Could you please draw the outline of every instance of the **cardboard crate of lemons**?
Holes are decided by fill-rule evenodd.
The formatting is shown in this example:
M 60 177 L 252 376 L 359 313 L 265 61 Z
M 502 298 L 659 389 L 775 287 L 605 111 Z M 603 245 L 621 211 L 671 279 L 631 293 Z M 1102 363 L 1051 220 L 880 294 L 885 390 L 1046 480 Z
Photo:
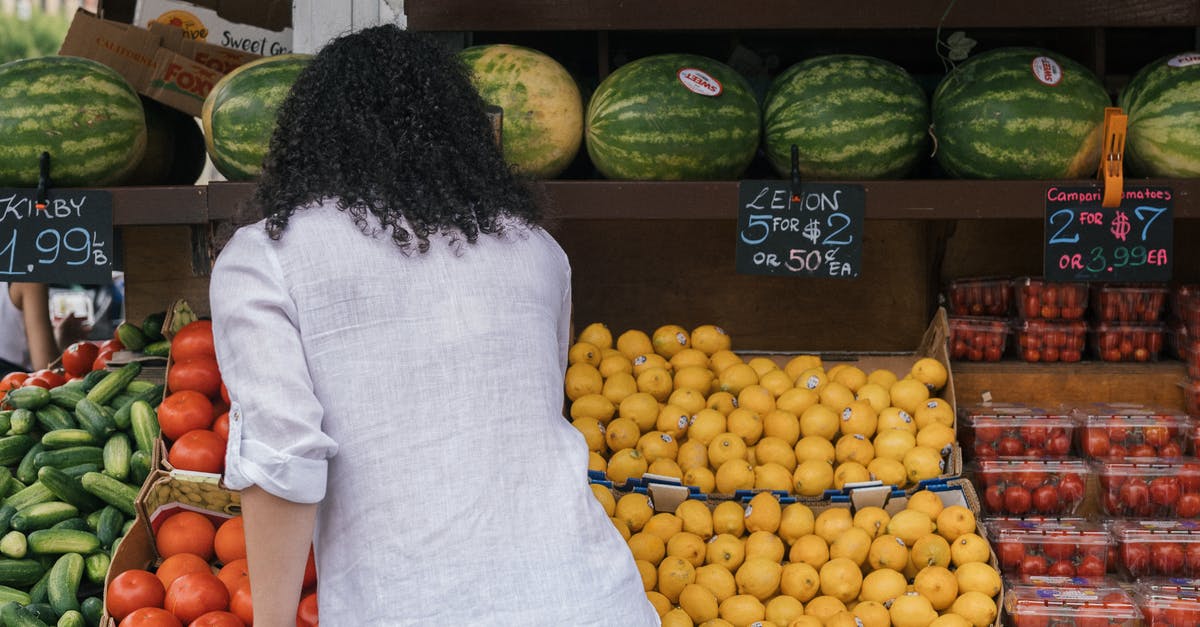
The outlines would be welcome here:
M 808 626 L 985 627 L 998 624 L 1002 584 L 996 558 L 971 508 L 973 491 L 969 484 L 959 480 L 884 501 L 887 491 L 867 491 L 842 504 L 810 504 L 764 492 L 743 499 L 689 498 L 687 489 L 653 484 L 648 490 L 629 492 L 594 482 L 592 491 L 626 541 L 639 569 L 647 596 L 658 610 L 665 627 L 706 624 L 721 625 Z
M 810 500 L 847 484 L 877 479 L 903 489 L 931 479 L 957 477 L 962 471 L 961 452 L 957 444 L 955 398 L 946 345 L 947 329 L 944 311 L 939 310 L 915 353 L 903 355 L 863 355 L 837 360 L 812 355 L 736 354 L 730 336 L 712 324 L 690 330 L 667 324 L 650 334 L 632 329 L 615 335 L 600 322 L 583 327 L 570 349 L 564 385 L 571 422 L 584 436 L 591 451 L 590 470 L 602 471 L 618 485 L 647 473 L 676 478 L 707 493 L 732 494 L 740 490 L 781 490 Z

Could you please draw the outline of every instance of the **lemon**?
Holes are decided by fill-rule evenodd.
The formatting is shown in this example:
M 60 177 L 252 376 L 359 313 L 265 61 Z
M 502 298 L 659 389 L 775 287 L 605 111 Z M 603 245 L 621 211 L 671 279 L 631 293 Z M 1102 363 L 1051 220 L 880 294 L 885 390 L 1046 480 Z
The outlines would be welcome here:
M 829 545 L 819 536 L 814 534 L 800 537 L 791 545 L 788 554 L 788 562 L 807 564 L 815 569 L 819 568 L 829 560 Z
M 850 462 L 857 462 L 865 467 L 875 456 L 874 447 L 868 437 L 861 434 L 852 434 L 842 436 L 838 439 L 835 448 L 835 461 L 839 463 Z
M 909 563 L 909 553 L 906 543 L 899 537 L 889 534 L 885 534 L 874 539 L 868 553 L 868 564 L 874 569 L 889 569 L 899 571 L 903 570 Z
M 920 382 L 914 379 L 901 379 L 892 385 L 888 391 L 893 405 L 913 416 L 920 405 L 930 398 L 929 390 Z
M 657 585 L 657 566 L 644 560 L 635 560 L 635 564 L 639 572 L 640 577 L 642 581 L 644 590 L 648 591 L 656 589 Z
M 665 597 L 673 602 L 678 603 L 679 595 L 687 584 L 694 583 L 695 575 L 695 567 L 688 561 L 680 557 L 671 556 L 664 558 L 657 568 L 657 588 Z
M 677 439 L 683 437 L 689 427 L 691 420 L 691 415 L 684 409 L 675 405 L 667 404 L 662 406 L 656 418 L 654 428 Z
M 738 408 L 745 409 L 756 413 L 761 416 L 765 416 L 776 408 L 776 402 L 774 394 L 768 389 L 761 384 L 756 383 L 747 386 L 738 392 L 737 396 L 738 404 Z
M 696 568 L 696 584 L 703 586 L 711 591 L 720 602 L 737 593 L 735 580 L 732 572 L 723 565 L 714 563 L 708 563 Z
M 588 342 L 578 341 L 568 349 L 568 364 L 585 363 L 598 368 L 602 359 L 600 349 L 594 345 Z
M 859 565 L 846 558 L 832 558 L 819 569 L 822 594 L 833 597 L 845 603 L 856 599 L 859 595 L 863 577 Z
M 797 561 L 791 561 L 781 569 L 780 593 L 803 602 L 807 602 L 816 596 L 820 589 L 820 579 L 818 570 L 808 563 Z
M 729 432 L 723 432 L 713 437 L 708 446 L 708 456 L 710 467 L 718 468 L 726 462 L 733 460 L 745 460 L 747 447 L 743 439 L 739 436 Z
M 930 566 L 949 567 L 951 560 L 950 547 L 947 541 L 940 536 L 932 533 L 919 538 L 910 548 L 910 561 L 917 571 Z
M 722 349 L 713 352 L 709 357 L 710 368 L 718 375 L 730 366 L 746 363 L 737 354 L 728 349 Z
M 842 507 L 833 507 L 825 510 L 816 516 L 814 523 L 814 534 L 820 537 L 828 544 L 832 544 L 840 534 L 853 527 L 853 520 L 852 515 L 848 508 Z
M 607 478 L 618 485 L 624 485 L 629 478 L 642 477 L 650 466 L 640 452 L 633 448 L 623 448 L 614 453 L 607 463 L 606 474 Z
M 823 627 L 822 619 L 809 615 L 804 615 L 793 619 L 792 623 L 787 623 L 787 627 Z
M 604 453 L 607 449 L 604 425 L 600 423 L 597 419 L 588 417 L 582 417 L 571 420 L 571 423 L 583 436 L 589 451 Z
M 824 627 L 862 627 L 862 621 L 857 618 L 854 613 L 848 610 L 844 610 L 826 619 L 824 623 Z
M 633 421 L 638 427 L 640 432 L 650 431 L 654 429 L 660 410 L 659 401 L 649 394 L 644 392 L 637 392 L 619 401 L 617 419 L 626 418 Z
M 615 352 L 604 356 L 597 367 L 606 382 L 615 375 L 621 373 L 632 374 L 633 370 L 632 361 L 619 352 Z
M 758 374 L 750 365 L 743 363 L 739 363 L 728 366 L 718 374 L 718 380 L 719 390 L 728 392 L 736 397 L 745 387 L 758 383 Z
M 773 533 L 779 528 L 782 514 L 782 508 L 777 497 L 767 492 L 761 492 L 754 495 L 746 505 L 744 512 L 744 528 L 751 532 L 763 530 Z
M 642 435 L 638 440 L 635 448 L 652 464 L 659 459 L 668 459 L 674 461 L 678 453 L 679 444 L 670 434 L 658 431 L 651 431 Z
M 867 400 L 852 400 L 841 409 L 839 431 L 845 435 L 858 434 L 869 438 L 874 435 L 877 429 L 878 413 Z
M 800 437 L 800 428 L 798 416 L 788 411 L 780 409 L 775 409 L 765 415 L 762 420 L 763 428 L 763 436 L 777 439 L 784 442 L 791 449 L 798 441 Z M 795 459 L 793 453 L 793 465 Z
M 958 596 L 957 582 L 953 573 L 941 566 L 928 566 L 919 571 L 914 580 L 914 589 L 929 600 L 934 609 L 940 611 L 949 608 L 954 602 Z
M 765 615 L 765 607 L 761 600 L 750 594 L 737 594 L 722 601 L 719 606 L 719 616 L 730 624 L 735 626 L 750 625 L 755 622 L 762 621 Z
M 614 451 L 635 447 L 641 435 L 641 431 L 638 425 L 630 418 L 619 417 L 613 420 L 605 427 L 603 435 L 609 450 Z
M 872 479 L 870 473 L 865 466 L 857 462 L 851 461 L 847 461 L 837 465 L 834 470 L 834 488 L 839 489 L 843 489 L 849 484 L 869 482 Z
M 670 373 L 664 368 L 655 366 L 644 370 L 635 376 L 639 392 L 645 392 L 651 395 L 659 402 L 665 402 L 674 389 L 673 381 Z
M 782 509 L 779 527 L 777 531 L 782 540 L 790 546 L 800 537 L 813 533 L 815 525 L 815 516 L 810 508 L 803 503 L 793 502 Z
M 651 343 L 655 352 L 668 359 L 680 351 L 690 346 L 689 334 L 685 329 L 677 325 L 668 324 L 661 326 L 655 330 L 651 336 Z
M 694 415 L 705 408 L 706 399 L 705 395 L 692 389 L 683 388 L 673 391 L 665 404 L 677 406 L 690 415 Z
M 789 473 L 794 470 L 798 462 L 792 445 L 780 438 L 773 436 L 767 436 L 760 439 L 754 446 L 755 460 L 758 464 L 774 463 L 784 467 Z
M 719 565 L 732 573 L 740 567 L 745 558 L 745 550 L 743 540 L 732 534 L 722 533 L 714 536 L 706 545 L 706 552 L 705 563 Z
M 702 622 L 718 617 L 718 601 L 713 593 L 705 587 L 692 583 L 688 583 L 679 594 L 679 607 L 685 611 L 693 622 Z
M 916 438 L 916 444 L 937 450 L 942 455 L 948 455 L 951 451 L 952 445 L 956 440 L 956 434 L 953 428 L 938 422 L 934 422 L 919 428 Z
M 938 614 L 928 599 L 918 593 L 913 592 L 897 597 L 893 602 L 889 610 L 891 621 L 893 627 L 926 627 L 937 618 Z
M 833 382 L 839 383 L 849 388 L 852 392 L 856 392 L 863 385 L 867 383 L 867 374 L 861 369 L 856 366 L 845 364 L 835 373 L 831 373 L 830 377 Z
M 908 582 L 901 573 L 891 569 L 885 568 L 872 571 L 863 578 L 859 599 L 863 601 L 872 601 L 886 604 L 906 592 Z
M 929 627 L 972 627 L 971 623 L 964 618 L 955 614 L 947 613 L 942 615 L 929 624 Z
M 721 327 L 710 324 L 705 324 L 692 329 L 690 336 L 691 343 L 694 348 L 710 356 L 719 351 L 731 349 L 731 338 Z
M 652 368 L 659 368 L 671 372 L 673 369 L 668 360 L 660 355 L 653 353 L 637 355 L 632 361 L 633 369 L 633 375 L 636 377 L 645 371 Z
M 603 473 L 607 473 L 607 460 L 597 452 L 593 451 L 589 451 L 588 466 L 588 471 L 595 471 Z
M 610 517 L 610 521 L 619 532 L 624 540 L 626 541 L 631 537 L 632 533 L 629 528 L 629 524 L 622 520 L 615 517 Z
M 702 502 L 688 499 L 677 505 L 674 515 L 681 520 L 683 531 L 694 533 L 705 540 L 713 535 L 713 522 L 711 510 Z
M 816 404 L 807 409 L 799 416 L 801 436 L 816 436 L 832 441 L 839 432 L 840 422 L 838 414 L 831 408 L 823 404 Z
M 754 467 L 745 459 L 731 459 L 719 465 L 715 474 L 717 493 L 731 494 L 738 490 L 746 490 L 753 489 L 755 481 Z
M 960 595 L 969 592 L 979 592 L 991 599 L 1000 593 L 1001 587 L 1001 578 L 999 572 L 987 563 L 981 562 L 969 562 L 961 565 L 955 570 L 955 574 Z
M 675 534 L 682 530 L 682 521 L 672 513 L 664 512 L 659 512 L 652 515 L 650 519 L 643 525 L 641 533 L 649 533 L 658 537 L 665 543 Z
M 997 613 L 997 607 L 993 599 L 979 592 L 971 591 L 962 594 L 954 601 L 949 612 L 963 617 L 975 627 L 987 627 L 995 621 Z
M 897 429 L 889 429 L 878 432 L 873 442 L 873 449 L 875 457 L 889 459 L 901 462 L 907 452 L 916 446 L 916 437 L 909 431 Z
M 761 415 L 744 407 L 740 406 L 727 416 L 727 430 L 740 437 L 747 445 L 751 446 L 755 444 L 761 436 L 763 431 Z
M 976 518 L 971 510 L 961 505 L 952 505 L 943 509 L 935 519 L 937 525 L 938 533 L 951 542 L 966 534 L 974 534 L 977 526 Z
M 655 609 L 660 618 L 674 609 L 674 605 L 664 596 L 656 590 L 648 590 L 646 593 L 647 598 Z
M 737 398 L 732 394 L 725 391 L 719 391 L 710 394 L 706 402 L 706 407 L 714 410 L 726 416 L 737 408 Z
M 823 623 L 842 611 L 846 611 L 846 607 L 845 603 L 834 597 L 827 595 L 822 595 L 814 598 L 805 605 L 805 614 L 811 616 L 821 619 Z
M 601 394 L 588 394 L 571 403 L 570 414 L 571 419 L 590 418 L 603 424 L 609 422 L 614 416 L 616 412 L 616 406 L 607 398 Z
M 929 424 L 938 423 L 950 428 L 955 427 L 955 412 L 948 402 L 940 398 L 929 398 L 918 405 L 913 416 L 919 430 Z
M 576 363 L 568 366 L 564 379 L 565 393 L 570 400 L 574 401 L 588 394 L 599 394 L 603 388 L 603 378 L 596 367 L 588 363 Z
M 708 467 L 707 447 L 702 443 L 694 440 L 689 438 L 680 443 L 674 459 L 682 471 L 685 472 L 693 468 L 702 467 Z
M 714 533 L 727 533 L 740 538 L 745 531 L 744 520 L 744 508 L 737 501 L 721 501 L 712 511 Z
M 857 509 L 852 519 L 852 525 L 865 531 L 871 539 L 873 539 L 885 534 L 887 525 L 891 517 L 883 508 L 876 506 L 865 506 Z
M 710 361 L 707 354 L 693 347 L 689 347 L 679 351 L 669 358 L 668 362 L 675 371 L 685 367 L 697 366 L 708 369 Z
M 817 392 L 803 387 L 794 387 L 781 394 L 776 400 L 776 408 L 789 412 L 797 416 L 802 415 L 804 411 L 810 407 L 819 403 L 819 396 Z
M 887 534 L 895 536 L 901 539 L 907 547 L 913 546 L 917 540 L 926 535 L 933 533 L 935 525 L 928 515 L 920 511 L 909 509 L 899 511 L 893 515 L 887 526 Z
M 868 383 L 873 383 L 879 385 L 885 389 L 889 389 L 898 379 L 898 376 L 891 370 L 884 368 L 879 368 L 870 372 L 867 377 Z
M 854 392 L 844 385 L 835 381 L 830 381 L 820 389 L 819 394 L 820 403 L 829 407 L 835 411 L 840 413 L 840 411 L 854 401 Z
M 640 532 L 645 524 L 654 514 L 649 497 L 644 494 L 630 493 L 624 495 L 617 500 L 614 510 L 614 517 L 624 521 L 628 524 L 632 533 Z
M 803 607 L 802 602 L 795 598 L 781 593 L 768 601 L 765 606 L 764 619 L 780 626 L 789 627 L 792 622 L 803 615 Z
M 666 555 L 680 557 L 690 562 L 695 567 L 699 568 L 704 564 L 706 553 L 706 543 L 696 534 L 684 531 L 679 531 L 670 537 L 666 544 Z
M 948 379 L 948 372 L 946 367 L 936 359 L 927 357 L 916 360 L 912 367 L 909 374 L 916 380 L 923 384 L 932 392 L 939 390 L 944 387 Z
M 855 617 L 859 619 L 862 627 L 890 627 L 891 623 L 888 608 L 881 603 L 873 601 L 863 601 L 854 605 L 851 609 Z
M 702 396 L 706 395 L 711 387 L 714 377 L 712 373 L 707 367 L 689 365 L 675 369 L 672 384 L 675 391 L 684 390 L 690 390 Z
M 737 584 L 739 594 L 748 594 L 761 601 L 765 601 L 775 594 L 779 589 L 782 567 L 781 563 L 762 557 L 747 557 L 743 563 L 735 572 L 735 580 Z
M 786 550 L 783 542 L 775 533 L 763 530 L 751 532 L 745 539 L 744 543 L 746 559 L 753 557 L 760 557 L 782 563 Z
M 865 563 L 873 538 L 863 529 L 856 527 L 852 527 L 841 534 L 830 545 L 830 559 L 842 558 L 849 559 L 860 567 Z
M 684 472 L 672 458 L 665 457 L 657 459 L 649 464 L 646 473 L 647 474 L 673 478 L 682 481 Z
M 903 487 L 907 485 L 907 472 L 902 463 L 897 460 L 879 457 L 875 457 L 867 466 L 868 470 L 873 478 L 879 480 L 885 485 L 892 485 L 898 487 Z
M 783 371 L 779 369 L 774 369 L 760 376 L 759 384 L 770 392 L 775 400 L 784 393 L 789 390 L 793 389 L 793 380 Z
M 857 389 L 855 394 L 856 400 L 860 400 L 868 402 L 877 414 L 891 405 L 890 396 L 886 388 L 876 383 L 867 383 Z
M 793 483 L 795 492 L 800 496 L 813 497 L 819 496 L 832 487 L 834 480 L 834 469 L 827 461 L 809 459 L 798 464 L 793 474 Z
M 896 407 L 889 407 L 879 412 L 877 424 L 877 433 L 882 433 L 888 430 L 901 430 L 906 431 L 915 436 L 917 432 L 917 428 L 915 422 L 909 413 Z
M 793 380 L 798 377 L 801 373 L 811 369 L 822 367 L 822 360 L 818 355 L 804 354 L 798 355 L 790 359 L 785 365 L 783 369 Z
M 636 381 L 630 372 L 617 372 L 605 378 L 601 394 L 611 402 L 618 405 L 631 395 L 637 393 L 637 386 Z
M 780 464 L 772 462 L 754 465 L 754 489 L 790 492 L 793 485 L 793 472 Z
M 836 449 L 833 443 L 828 439 L 818 436 L 806 436 L 799 440 L 793 450 L 799 463 L 811 460 L 822 461 L 831 464 L 836 460 Z
M 940 451 L 931 448 L 918 445 L 906 452 L 902 461 L 905 467 L 909 482 L 915 484 L 921 481 L 935 478 L 941 475 L 944 470 L 944 464 Z
M 779 366 L 770 358 L 763 356 L 756 356 L 747 361 L 747 365 L 749 365 L 755 370 L 756 374 L 760 377 L 774 370 L 779 370 Z
M 627 543 L 635 559 L 645 561 L 657 566 L 666 555 L 665 542 L 657 535 L 643 531 L 632 534 Z
M 906 509 L 921 511 L 930 517 L 930 519 L 936 521 L 938 517 L 944 509 L 944 505 L 937 493 L 927 490 L 920 490 L 910 496 L 906 505 Z
M 794 386 L 798 388 L 804 388 L 818 393 L 818 402 L 820 402 L 820 392 L 829 381 L 826 373 L 823 368 L 818 367 L 816 368 L 811 368 L 800 373 L 794 381 Z
M 683 608 L 673 608 L 665 614 L 661 616 L 661 627 L 695 627 L 694 623 Z
M 967 533 L 958 536 L 951 544 L 951 560 L 956 568 L 968 563 L 977 562 L 987 562 L 990 557 L 990 549 L 986 540 L 974 533 Z M 939 533 L 942 531 L 939 526 Z
M 711 469 L 706 466 L 697 466 L 684 471 L 682 480 L 685 485 L 697 487 L 702 493 L 710 493 L 716 491 L 716 479 L 715 474 Z

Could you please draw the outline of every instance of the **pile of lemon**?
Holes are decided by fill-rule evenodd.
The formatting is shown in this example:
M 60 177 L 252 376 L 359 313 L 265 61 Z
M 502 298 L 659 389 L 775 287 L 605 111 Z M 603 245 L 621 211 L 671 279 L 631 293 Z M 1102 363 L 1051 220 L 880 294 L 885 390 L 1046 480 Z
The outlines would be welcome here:
M 892 516 L 880 507 L 862 507 L 853 514 L 841 506 L 815 511 L 802 503 L 781 504 L 772 493 L 760 492 L 744 505 L 730 499 L 713 506 L 698 500 L 683 501 L 673 513 L 655 512 L 646 494 L 629 493 L 617 497 L 609 488 L 593 483 L 594 493 L 626 540 L 642 576 L 645 592 L 660 614 L 663 626 L 862 627 L 987 627 L 996 619 L 1001 576 L 990 564 L 991 551 L 986 540 L 976 533 L 976 520 L 971 510 L 961 505 L 944 506 L 937 494 L 922 490 L 912 495 L 905 509 Z
M 935 358 L 917 358 L 903 378 L 885 368 L 868 372 L 845 362 L 826 369 L 818 355 L 798 355 L 782 363 L 762 355 L 745 360 L 731 350 L 731 337 L 716 325 L 702 325 L 689 332 L 678 325 L 663 325 L 650 334 L 630 329 L 615 337 L 603 323 L 592 323 L 582 330 L 569 350 L 564 384 L 572 423 L 584 436 L 591 452 L 589 469 L 603 471 L 617 485 L 647 472 L 676 478 L 707 493 L 731 494 L 737 490 L 781 490 L 807 497 L 821 496 L 825 490 L 872 479 L 902 487 L 942 475 L 955 437 L 953 407 L 937 395 L 946 386 L 947 369 Z

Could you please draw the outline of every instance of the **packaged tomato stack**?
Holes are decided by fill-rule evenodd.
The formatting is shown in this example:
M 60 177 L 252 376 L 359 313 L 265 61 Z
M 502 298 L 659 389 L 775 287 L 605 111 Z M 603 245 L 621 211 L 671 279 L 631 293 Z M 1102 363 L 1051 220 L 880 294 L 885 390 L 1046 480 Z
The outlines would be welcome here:
M 1157 577 L 1140 580 L 1134 589 L 1135 596 L 1143 611 L 1145 627 L 1174 627 L 1184 625 L 1200 625 L 1200 579 L 1190 578 L 1163 578 Z
M 987 522 L 988 534 L 995 544 L 1002 573 L 1009 578 L 1055 577 L 1070 578 L 1081 577 L 1091 579 L 1103 578 L 1106 572 L 1110 541 L 1109 532 L 1099 523 L 1080 519 L 1044 520 L 1025 520 L 999 519 Z
M 1090 327 L 1092 350 L 1097 359 L 1110 362 L 1125 361 L 1147 362 L 1158 360 L 1165 344 L 1166 326 L 1164 319 L 1169 292 L 1167 286 L 1160 284 L 1094 284 L 1091 289 L 1093 321 Z
M 1200 285 L 1179 285 L 1172 291 L 1172 337 L 1176 353 L 1187 365 L 1188 379 L 1184 386 L 1185 405 L 1189 414 L 1195 416 L 1200 415 Z
M 1088 288 L 1086 283 L 1072 282 L 1048 282 L 1040 278 L 1030 277 L 1020 277 L 1013 282 L 1014 299 L 1018 312 L 1014 325 L 1017 353 L 1020 358 L 1028 362 L 1079 362 L 1084 354 L 1088 327 L 1084 318 L 1088 303 Z
M 228 394 L 222 383 L 215 355 L 211 322 L 207 320 L 195 320 L 182 327 L 171 339 L 170 362 L 167 371 L 166 394 L 158 409 L 158 418 L 166 451 L 165 461 L 174 469 L 217 474 L 223 473 L 226 441 L 228 437 Z
M 1143 627 L 1142 613 L 1130 594 L 1117 585 L 1103 583 L 1096 586 L 1065 587 L 1018 584 L 1010 586 L 1005 592 L 1004 607 L 1013 627 Z M 1179 625 L 1194 625 L 1194 623 L 1180 623 Z
M 951 281 L 947 286 L 945 296 L 948 306 L 951 353 L 951 359 L 975 361 L 999 361 L 1007 350 L 1012 296 L 1011 280 L 1006 278 L 966 278 Z

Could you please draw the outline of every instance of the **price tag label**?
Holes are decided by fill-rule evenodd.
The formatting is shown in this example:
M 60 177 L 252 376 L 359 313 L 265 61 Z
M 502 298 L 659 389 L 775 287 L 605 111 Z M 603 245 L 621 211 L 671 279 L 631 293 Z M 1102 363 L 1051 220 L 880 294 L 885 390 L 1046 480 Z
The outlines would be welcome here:
M 739 213 L 736 252 L 736 270 L 741 273 L 752 274 L 841 278 L 853 278 L 860 275 L 865 209 L 865 191 L 858 185 L 803 183 L 798 194 L 793 194 L 788 181 L 748 181 L 740 181 L 738 191 Z
M 94 190 L 66 189 L 52 189 L 47 192 L 47 202 L 41 209 L 37 206 L 35 189 L 0 189 L 0 280 L 9 282 L 73 283 L 92 284 L 106 283 L 112 280 L 113 250 L 112 201 L 110 192 Z
M 1044 274 L 1049 281 L 1071 281 L 1165 282 L 1171 279 L 1173 255 L 1173 194 L 1171 188 L 1156 186 L 1135 186 L 1125 188 L 1120 207 L 1102 208 L 1103 190 L 1098 186 L 1052 187 L 1047 190 L 1046 200 Z

